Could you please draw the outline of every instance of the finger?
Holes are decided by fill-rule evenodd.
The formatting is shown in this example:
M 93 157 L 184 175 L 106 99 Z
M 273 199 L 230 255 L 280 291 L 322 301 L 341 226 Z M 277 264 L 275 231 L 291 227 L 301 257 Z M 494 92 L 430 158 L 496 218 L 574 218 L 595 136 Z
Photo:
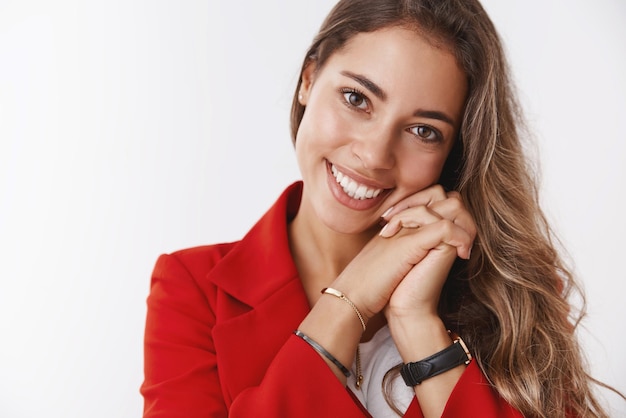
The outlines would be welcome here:
M 405 210 L 393 216 L 380 232 L 379 235 L 386 238 L 392 237 L 396 234 L 403 228 L 418 228 L 424 225 L 442 220 L 442 217 L 436 213 L 432 211 L 426 206 L 416 206 Z
M 463 203 L 458 192 L 447 199 L 435 202 L 428 209 L 441 217 L 450 220 L 465 229 L 474 239 L 477 233 L 477 228 L 473 218 Z
M 402 239 L 410 239 L 412 243 L 411 248 L 412 254 L 416 254 L 419 259 L 414 260 L 415 264 L 420 261 L 424 253 L 439 246 L 443 243 L 456 248 L 457 254 L 460 258 L 469 259 L 473 243 L 473 239 L 467 231 L 447 219 L 442 219 L 437 222 L 424 225 L 418 231 L 411 235 L 401 236 Z
M 477 231 L 476 225 L 471 215 L 462 202 L 460 194 L 456 192 L 449 192 L 447 199 L 435 201 L 430 206 L 420 206 L 408 208 L 390 218 L 386 226 L 381 230 L 380 235 L 384 237 L 390 237 L 396 234 L 402 228 L 418 228 L 427 223 L 431 223 L 443 218 L 448 219 L 466 230 L 473 239 L 476 237 Z
M 447 197 L 445 190 L 442 186 L 437 184 L 429 187 L 411 195 L 403 199 L 383 213 L 382 218 L 389 221 L 394 215 L 408 208 L 419 206 L 428 206 L 434 202 L 446 199 Z

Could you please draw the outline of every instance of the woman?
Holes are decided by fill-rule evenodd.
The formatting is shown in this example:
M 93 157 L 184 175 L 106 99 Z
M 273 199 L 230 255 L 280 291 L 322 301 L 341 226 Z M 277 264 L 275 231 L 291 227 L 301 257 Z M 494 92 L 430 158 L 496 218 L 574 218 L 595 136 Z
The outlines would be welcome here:
M 251 231 L 239 242 L 188 249 L 159 258 L 153 274 L 146 327 L 146 377 L 141 389 L 145 399 L 144 416 L 287 417 L 433 417 L 606 416 L 591 391 L 569 316 L 568 295 L 574 284 L 551 243 L 550 232 L 538 205 L 535 187 L 522 152 L 521 125 L 498 35 L 479 2 L 464 0 L 341 0 L 330 13 L 305 57 L 292 108 L 292 133 L 302 181 L 290 186 Z

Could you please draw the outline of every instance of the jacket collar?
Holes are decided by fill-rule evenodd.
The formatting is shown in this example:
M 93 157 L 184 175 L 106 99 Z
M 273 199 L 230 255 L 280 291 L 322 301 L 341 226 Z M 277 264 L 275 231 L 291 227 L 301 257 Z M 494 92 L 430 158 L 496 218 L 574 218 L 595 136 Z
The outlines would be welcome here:
M 236 244 L 208 275 L 207 279 L 235 298 L 252 307 L 256 306 L 267 298 L 291 280 L 298 279 L 298 273 L 290 252 L 287 227 L 289 222 L 294 218 L 299 208 L 303 187 L 302 182 L 296 182 L 288 187 L 274 204 L 243 238 L 240 242 Z

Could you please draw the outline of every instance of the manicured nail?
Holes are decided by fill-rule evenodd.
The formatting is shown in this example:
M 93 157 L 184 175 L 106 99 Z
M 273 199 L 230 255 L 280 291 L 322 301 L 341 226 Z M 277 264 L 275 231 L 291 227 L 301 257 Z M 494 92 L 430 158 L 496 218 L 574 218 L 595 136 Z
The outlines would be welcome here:
M 393 206 L 389 208 L 381 215 L 382 218 L 386 218 L 387 215 L 393 210 Z
M 384 236 L 384 234 L 389 225 L 390 224 L 386 224 L 381 230 L 379 233 L 379 236 Z

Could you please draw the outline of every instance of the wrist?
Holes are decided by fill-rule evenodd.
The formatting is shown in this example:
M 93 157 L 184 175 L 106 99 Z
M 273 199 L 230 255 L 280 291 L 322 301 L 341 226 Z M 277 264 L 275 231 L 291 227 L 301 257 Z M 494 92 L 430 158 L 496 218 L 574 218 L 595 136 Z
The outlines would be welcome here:
M 402 358 L 405 363 L 418 361 L 431 355 L 447 347 L 452 344 L 452 340 L 444 323 L 438 316 L 428 316 L 409 319 L 402 319 L 391 317 L 387 318 L 391 334 Z
M 363 315 L 358 307 L 342 292 L 336 289 L 328 287 L 321 290 L 321 293 L 324 294 L 333 296 L 348 304 L 352 309 L 356 315 L 361 325 L 364 333 L 366 329 L 366 323 L 368 319 Z
M 356 348 L 361 338 L 363 331 L 354 311 L 346 303 L 331 296 L 324 296 L 317 301 L 309 313 L 300 324 L 298 329 L 321 345 L 338 359 L 342 364 L 351 365 Z
M 335 289 L 343 294 L 348 299 L 349 299 L 359 312 L 365 324 L 378 313 L 378 312 L 371 309 L 371 299 L 372 295 L 365 289 L 361 286 L 355 285 L 342 273 L 339 277 L 330 284 L 329 288 Z
M 407 306 L 399 306 L 392 301 L 385 307 L 385 315 L 389 317 L 393 317 L 399 320 L 404 320 L 415 323 L 416 322 L 421 322 L 434 321 L 439 319 L 438 310 L 438 300 L 421 302 L 413 301 Z
M 425 380 L 447 372 L 460 366 L 466 366 L 471 362 L 472 357 L 466 345 L 460 337 L 454 335 L 452 344 L 445 348 L 421 360 L 403 364 L 401 374 L 407 386 L 413 387 L 420 384 Z

